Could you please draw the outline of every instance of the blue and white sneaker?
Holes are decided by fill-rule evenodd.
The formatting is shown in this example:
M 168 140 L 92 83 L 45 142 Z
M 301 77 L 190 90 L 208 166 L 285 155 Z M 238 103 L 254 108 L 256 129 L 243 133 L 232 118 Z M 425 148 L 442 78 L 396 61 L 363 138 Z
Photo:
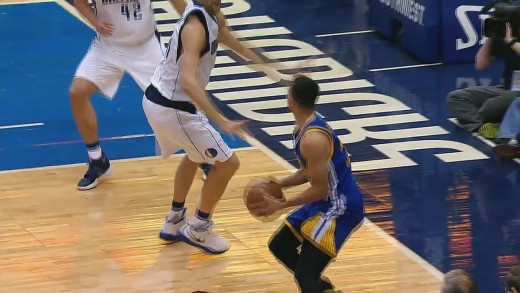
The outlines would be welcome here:
M 212 167 L 212 165 L 207 163 L 203 163 L 199 165 L 199 166 L 202 171 L 202 180 L 204 181 L 206 180 L 209 173 Z
M 186 219 L 185 217 L 187 209 L 185 206 L 181 211 L 170 211 L 169 215 L 166 218 L 164 225 L 159 234 L 159 238 L 165 241 L 174 242 L 179 240 L 179 236 L 180 230 L 186 223 Z
M 195 217 L 188 221 L 180 230 L 179 239 L 189 244 L 198 248 L 204 252 L 211 254 L 220 254 L 226 252 L 230 246 L 229 242 L 225 239 L 212 232 L 213 225 L 213 221 L 209 221 L 201 220 Z
M 103 152 L 101 158 L 94 160 L 89 160 L 88 169 L 83 178 L 78 182 L 77 187 L 78 190 L 89 190 L 95 188 L 99 183 L 99 179 L 103 177 L 111 174 L 112 170 L 110 162 L 107 156 Z

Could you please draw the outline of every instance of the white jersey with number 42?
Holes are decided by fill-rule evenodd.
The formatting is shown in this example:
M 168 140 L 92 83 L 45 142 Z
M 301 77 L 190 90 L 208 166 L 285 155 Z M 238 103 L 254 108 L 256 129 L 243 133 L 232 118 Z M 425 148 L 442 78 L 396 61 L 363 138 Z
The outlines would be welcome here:
M 98 36 L 99 40 L 109 43 L 121 45 L 129 45 L 142 43 L 154 35 L 156 30 L 156 26 L 153 9 L 151 4 L 151 0 L 93 0 L 95 11 L 98 21 L 112 24 L 114 28 L 112 36 Z

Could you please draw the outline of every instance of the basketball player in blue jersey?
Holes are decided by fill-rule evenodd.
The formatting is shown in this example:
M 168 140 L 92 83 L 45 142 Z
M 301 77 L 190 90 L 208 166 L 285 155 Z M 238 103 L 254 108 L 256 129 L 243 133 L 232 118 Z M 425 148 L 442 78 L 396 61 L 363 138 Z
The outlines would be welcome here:
M 351 165 L 347 151 L 333 131 L 322 117 L 314 110 L 320 88 L 315 81 L 305 76 L 297 76 L 290 87 L 288 95 L 288 107 L 295 117 L 296 127 L 293 137 L 296 156 L 301 166 L 298 171 L 278 182 L 283 189 L 310 182 L 310 187 L 296 197 L 281 202 L 266 196 L 266 202 L 249 206 L 257 215 L 269 215 L 281 209 L 303 205 L 288 215 L 281 227 L 270 240 L 268 246 L 273 255 L 293 273 L 301 291 L 305 293 L 335 292 L 332 285 L 320 274 L 337 254 L 350 235 L 360 227 L 364 218 L 364 205 L 361 193 L 352 174 Z M 297 249 L 301 244 L 301 251 L 298 255 Z
M 88 169 L 77 185 L 78 190 L 88 190 L 96 187 L 101 177 L 111 173 L 111 163 L 99 144 L 97 117 L 89 97 L 96 91 L 109 99 L 113 99 L 125 72 L 129 74 L 144 92 L 154 72 L 164 55 L 164 47 L 159 40 L 151 0 L 122 1 L 102 0 L 94 0 L 94 10 L 86 0 L 75 0 L 74 5 L 79 12 L 95 29 L 97 34 L 86 54 L 78 66 L 69 90 L 70 103 L 76 124 L 88 151 L 89 163 Z M 219 36 L 231 50 L 259 65 L 264 63 L 260 57 L 237 40 L 226 27 L 222 26 L 219 31 Z M 186 5 L 185 0 L 169 0 L 181 15 Z M 211 166 L 206 163 L 199 166 L 204 170 L 203 178 L 205 178 Z M 219 12 L 218 17 L 223 20 L 223 15 Z

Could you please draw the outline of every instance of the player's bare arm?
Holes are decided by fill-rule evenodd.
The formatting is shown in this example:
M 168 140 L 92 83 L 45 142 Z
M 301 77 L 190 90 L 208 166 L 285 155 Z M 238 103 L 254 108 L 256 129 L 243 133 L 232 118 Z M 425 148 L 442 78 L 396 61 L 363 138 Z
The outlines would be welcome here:
M 225 19 L 224 15 L 219 11 L 216 16 L 218 21 L 219 27 L 219 41 L 223 44 L 228 47 L 236 53 L 242 56 L 247 58 L 252 61 L 259 64 L 263 64 L 264 62 L 261 58 L 249 49 L 241 44 L 230 32 Z M 170 2 L 177 12 L 182 16 L 187 5 L 185 0 L 170 0 Z
M 303 169 L 300 168 L 300 169 L 295 172 L 294 173 L 279 181 L 280 187 L 284 189 L 304 184 L 308 182 L 308 178 L 305 175 Z
M 475 61 L 475 68 L 478 70 L 483 70 L 487 68 L 494 62 L 495 58 L 491 53 L 492 43 L 492 39 L 488 38 L 487 38 L 484 43 L 480 48 L 476 56 Z
M 184 0 L 170 0 L 170 2 L 177 12 L 181 15 L 183 14 L 185 9 L 187 6 L 186 1 Z
M 219 42 L 226 46 L 233 51 L 238 54 L 247 59 L 257 64 L 265 64 L 264 60 L 254 52 L 248 48 L 234 36 L 227 25 L 226 19 L 220 11 L 216 16 L 219 24 Z
M 326 134 L 319 132 L 310 132 L 301 138 L 300 145 L 301 154 L 307 159 L 307 176 L 311 182 L 310 187 L 297 196 L 283 201 L 274 199 L 269 196 L 264 197 L 267 204 L 262 203 L 252 204 L 248 207 L 257 215 L 271 215 L 278 210 L 311 203 L 326 198 L 329 188 L 328 168 L 330 160 L 329 150 L 331 149 L 331 143 L 330 139 Z
M 77 11 L 90 23 L 101 36 L 108 36 L 112 35 L 113 28 L 113 24 L 99 22 L 92 8 L 88 2 L 88 0 L 74 0 L 74 5 Z
M 283 203 L 283 208 L 302 205 L 320 200 L 326 198 L 329 190 L 329 183 L 328 170 L 330 159 L 331 140 L 325 133 L 319 132 L 309 132 L 302 137 L 300 143 L 300 151 L 302 155 L 307 161 L 307 167 L 306 174 L 310 181 L 310 187 L 308 188 L 299 195 L 290 199 Z
M 220 11 L 217 15 L 217 19 L 219 24 L 219 42 L 221 43 L 239 55 L 243 58 L 248 61 L 252 61 L 255 65 L 247 65 L 254 70 L 261 71 L 266 74 L 269 78 L 275 82 L 277 82 L 283 79 L 282 75 L 275 69 L 267 65 L 265 61 L 256 53 L 245 45 L 243 45 L 247 42 L 240 41 L 236 38 L 227 25 L 226 19 Z
M 224 131 L 229 134 L 234 134 L 245 139 L 245 134 L 242 130 L 245 126 L 245 121 L 229 121 L 222 115 L 213 104 L 198 80 L 198 73 L 200 53 L 206 45 L 206 34 L 203 26 L 199 19 L 195 16 L 189 16 L 183 28 L 181 36 L 183 47 L 180 67 L 182 68 L 182 72 L 180 76 L 180 84 L 186 94 L 190 96 L 197 105 L 204 111 L 208 118 L 214 122 Z
M 228 26 L 225 17 L 220 10 L 216 15 L 219 26 L 219 42 L 221 43 L 239 55 L 246 60 L 250 61 L 259 66 L 255 67 L 252 67 L 252 69 L 264 72 L 270 79 L 276 82 L 282 80 L 282 77 L 278 71 L 266 65 L 265 61 L 257 54 L 246 46 L 233 35 Z M 187 5 L 185 0 L 169 0 L 178 13 L 182 15 Z
M 180 68 L 182 68 L 182 72 L 180 76 L 180 84 L 183 89 L 206 114 L 208 117 L 218 125 L 224 124 L 224 118 L 216 109 L 207 95 L 197 78 L 198 74 L 200 53 L 201 53 L 206 45 L 206 37 L 204 28 L 202 24 L 196 16 L 189 16 L 183 28 L 181 38 L 183 47 Z

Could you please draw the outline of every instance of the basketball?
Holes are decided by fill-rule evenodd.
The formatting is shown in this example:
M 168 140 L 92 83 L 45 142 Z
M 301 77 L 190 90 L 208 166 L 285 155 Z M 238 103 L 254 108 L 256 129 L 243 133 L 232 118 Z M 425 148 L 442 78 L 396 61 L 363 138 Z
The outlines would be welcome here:
M 279 184 L 274 179 L 268 178 L 267 177 L 268 182 L 267 182 L 263 185 L 269 195 L 276 199 L 280 199 L 285 200 L 285 195 L 284 197 L 283 191 Z
M 286 200 L 285 199 L 283 192 L 280 186 L 277 182 L 270 178 L 264 177 L 256 177 L 251 180 L 248 184 L 244 190 L 243 200 L 251 215 L 258 220 L 264 222 L 268 222 L 276 220 L 280 215 L 281 213 L 277 212 L 271 215 L 267 216 L 262 216 L 256 215 L 249 209 L 249 205 L 265 201 L 264 200 L 264 196 L 266 195 L 276 199 Z
M 263 189 L 261 185 L 254 185 L 250 187 L 247 193 L 246 203 L 245 203 L 248 208 L 250 204 L 255 204 L 264 201 L 264 198 Z

